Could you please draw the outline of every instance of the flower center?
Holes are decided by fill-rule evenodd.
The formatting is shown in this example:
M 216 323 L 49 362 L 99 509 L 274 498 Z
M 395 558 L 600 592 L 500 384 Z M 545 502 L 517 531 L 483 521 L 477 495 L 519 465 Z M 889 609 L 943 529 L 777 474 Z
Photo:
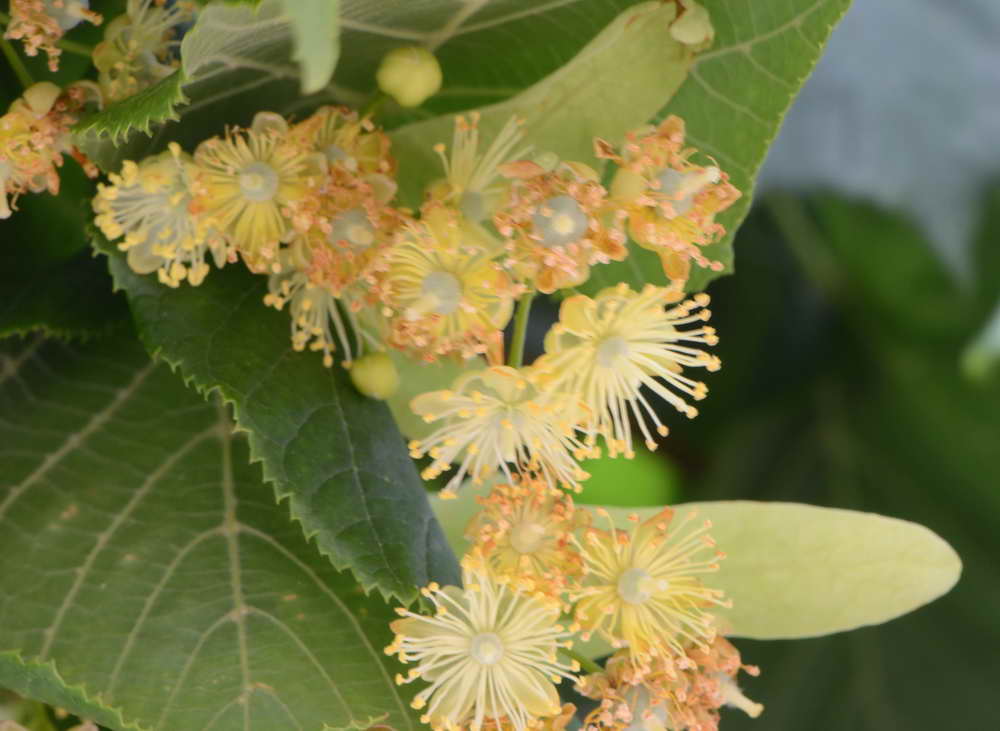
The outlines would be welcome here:
M 675 216 L 682 216 L 688 213 L 694 205 L 694 197 L 708 185 L 718 182 L 720 175 L 719 168 L 709 167 L 702 170 L 685 173 L 671 168 L 664 169 L 657 178 L 660 193 L 668 197 L 675 212 Z
M 624 337 L 615 335 L 605 338 L 601 341 L 597 348 L 596 355 L 596 360 L 599 366 L 606 368 L 612 368 L 616 366 L 620 360 L 628 356 L 629 352 L 629 347 L 627 342 Z
M 576 200 L 567 195 L 559 195 L 545 201 L 542 205 L 543 211 L 534 214 L 532 218 L 536 233 L 540 236 L 540 244 L 547 248 L 567 245 L 581 238 L 587 229 L 588 223 L 587 215 Z
M 422 281 L 422 295 L 432 298 L 437 302 L 431 311 L 440 315 L 450 315 L 458 309 L 461 299 L 461 284 L 457 277 L 449 272 L 435 271 L 427 275 Z
M 498 635 L 494 633 L 482 633 L 473 637 L 471 644 L 469 653 L 472 658 L 483 665 L 492 665 L 498 662 L 504 656 L 504 647 L 502 642 Z
M 279 177 L 276 171 L 270 166 L 263 162 L 257 161 L 248 165 L 241 170 L 237 179 L 241 191 L 246 199 L 255 202 L 264 202 L 272 200 L 277 192 L 279 185 Z
M 511 545 L 517 553 L 526 554 L 531 554 L 538 550 L 542 545 L 544 541 L 546 531 L 544 525 L 533 521 L 523 521 L 514 525 L 511 531 L 510 538 Z
M 329 163 L 339 163 L 348 170 L 353 171 L 357 169 L 357 160 L 346 152 L 343 148 L 335 144 L 330 144 L 323 151 Z
M 333 244 L 340 242 L 346 242 L 355 250 L 367 248 L 375 241 L 375 230 L 364 211 L 358 207 L 345 212 L 335 218 L 328 237 L 328 241 Z
M 652 597 L 654 593 L 668 589 L 668 582 L 664 580 L 656 580 L 644 569 L 636 567 L 627 570 L 620 577 L 618 583 L 618 593 L 622 600 L 630 604 L 642 604 Z

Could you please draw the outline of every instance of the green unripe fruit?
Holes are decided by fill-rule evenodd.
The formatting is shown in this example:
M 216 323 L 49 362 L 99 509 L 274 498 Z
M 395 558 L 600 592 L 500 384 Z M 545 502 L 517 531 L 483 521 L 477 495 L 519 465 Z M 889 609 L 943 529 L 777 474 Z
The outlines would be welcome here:
M 399 374 L 393 362 L 388 354 L 384 352 L 375 352 L 362 357 L 355 361 L 350 370 L 350 376 L 353 383 L 359 392 L 371 398 L 382 400 L 389 398 L 397 391 L 400 383 Z
M 391 51 L 383 58 L 376 75 L 377 82 L 380 90 L 392 97 L 403 107 L 414 107 L 421 104 L 440 89 L 442 81 L 442 74 L 440 66 L 435 56 L 425 48 L 413 46 L 397 48 Z

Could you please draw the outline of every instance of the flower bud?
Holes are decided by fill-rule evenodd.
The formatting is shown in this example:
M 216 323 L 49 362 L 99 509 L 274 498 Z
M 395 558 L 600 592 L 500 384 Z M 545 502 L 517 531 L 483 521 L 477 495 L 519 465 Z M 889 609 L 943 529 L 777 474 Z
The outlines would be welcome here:
M 398 372 L 389 355 L 384 352 L 375 352 L 360 358 L 354 362 L 350 370 L 351 380 L 359 392 L 371 398 L 383 400 L 393 395 L 399 387 L 400 380 Z
M 442 74 L 440 66 L 434 55 L 425 48 L 414 46 L 397 48 L 391 51 L 383 58 L 376 75 L 380 90 L 392 97 L 403 107 L 414 107 L 421 104 L 440 89 L 442 81 Z
M 23 98 L 28 108 L 39 118 L 45 116 L 52 108 L 62 91 L 59 87 L 52 83 L 47 81 L 43 81 L 34 84 L 24 92 Z

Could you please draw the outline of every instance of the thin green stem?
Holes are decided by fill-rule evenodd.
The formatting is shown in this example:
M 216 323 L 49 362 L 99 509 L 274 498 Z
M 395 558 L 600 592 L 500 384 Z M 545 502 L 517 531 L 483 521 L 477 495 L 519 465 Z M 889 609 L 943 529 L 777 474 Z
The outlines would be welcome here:
M 62 39 L 55 44 L 61 49 L 70 53 L 90 58 L 93 52 L 93 48 L 84 44 L 64 39 Z
M 522 296 L 517 305 L 509 355 L 507 364 L 514 368 L 520 368 L 523 362 L 524 349 L 532 300 L 535 295 L 532 291 Z
M 369 101 L 361 111 L 359 116 L 363 119 L 367 117 L 374 117 L 388 99 L 388 97 L 384 92 L 378 91 Z
M 596 662 L 568 648 L 560 648 L 561 652 L 579 664 L 580 668 L 588 674 L 591 674 L 603 672 L 603 670 Z
M 35 84 L 34 80 L 15 49 L 9 41 L 0 36 L 0 50 L 7 59 L 22 86 L 26 89 Z

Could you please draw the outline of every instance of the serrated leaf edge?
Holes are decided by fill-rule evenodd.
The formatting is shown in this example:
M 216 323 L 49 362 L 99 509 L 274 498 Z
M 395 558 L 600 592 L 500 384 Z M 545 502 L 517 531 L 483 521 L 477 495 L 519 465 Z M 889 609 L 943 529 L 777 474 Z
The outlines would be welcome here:
M 186 371 L 184 360 L 168 358 L 160 347 L 151 350 L 147 347 L 151 358 L 164 363 L 181 378 L 184 384 L 208 400 L 216 394 L 221 403 L 233 409 L 234 432 L 246 433 L 250 452 L 250 464 L 261 463 L 263 480 L 271 484 L 278 504 L 287 500 L 290 517 L 299 523 L 306 541 L 312 543 L 320 555 L 324 556 L 338 571 L 348 571 L 355 577 L 365 596 L 370 596 L 372 589 L 377 589 L 381 598 L 388 603 L 396 600 L 408 606 L 420 597 L 418 587 L 414 585 L 409 592 L 394 591 L 385 587 L 375 578 L 361 575 L 351 562 L 342 560 L 335 554 L 323 548 L 318 541 L 312 541 L 319 531 L 308 529 L 300 512 L 295 509 L 292 491 L 284 488 L 278 478 L 269 467 L 269 462 L 258 453 L 257 442 L 259 435 L 243 425 L 242 409 L 235 399 L 228 395 L 221 385 L 208 385 L 200 383 L 195 375 Z M 94 238 L 93 247 L 96 254 L 109 255 L 99 244 L 100 238 Z M 128 294 L 124 287 L 120 286 L 112 273 L 113 291 L 121 291 Z
M 88 703 L 109 714 L 110 719 L 114 721 L 117 729 L 124 731 L 152 731 L 151 727 L 144 727 L 135 722 L 127 721 L 121 708 L 106 705 L 100 698 L 98 694 L 91 694 L 83 683 L 71 685 L 64 680 L 54 660 L 43 661 L 39 659 L 25 660 L 19 649 L 0 651 L 0 662 L 9 661 L 23 668 L 37 668 L 46 670 L 56 682 L 60 686 L 69 692 L 78 694 Z M 9 689 L 32 699 L 48 703 L 50 699 L 32 696 L 25 692 L 27 686 L 19 688 L 15 687 Z M 89 717 L 86 709 L 81 709 L 83 718 Z M 103 724 L 107 724 L 107 719 L 96 719 Z M 77 713 L 77 709 L 70 708 L 66 709 Z
M 120 143 L 130 132 L 137 131 L 151 137 L 153 125 L 171 121 L 179 121 L 180 117 L 177 113 L 178 107 L 188 104 L 190 100 L 183 92 L 183 88 L 187 81 L 182 69 L 178 68 L 170 75 L 137 94 L 114 103 L 108 107 L 92 114 L 79 122 L 72 128 L 74 135 L 92 134 L 99 138 L 109 138 L 114 143 Z M 176 93 L 168 104 L 169 113 L 161 117 L 145 116 L 142 122 L 134 124 L 116 125 L 112 127 L 96 127 L 109 112 L 131 103 L 135 103 L 136 96 L 148 93 L 157 88 L 171 83 L 176 85 Z

